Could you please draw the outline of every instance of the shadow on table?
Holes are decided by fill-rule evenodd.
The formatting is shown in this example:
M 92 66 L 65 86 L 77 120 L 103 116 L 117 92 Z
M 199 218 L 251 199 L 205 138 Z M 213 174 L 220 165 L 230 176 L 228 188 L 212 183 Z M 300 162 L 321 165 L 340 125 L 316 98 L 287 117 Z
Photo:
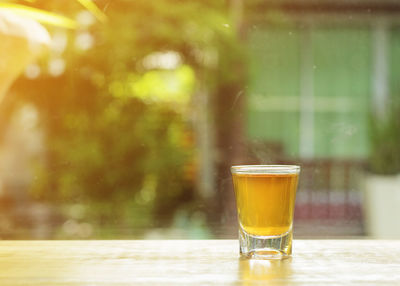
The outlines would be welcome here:
M 286 282 L 290 281 L 290 277 L 293 275 L 292 264 L 292 260 L 291 258 L 283 260 L 258 260 L 243 258 L 239 258 L 239 281 L 242 283 L 239 285 L 272 285 L 277 284 L 282 285 L 286 285 L 285 281 Z

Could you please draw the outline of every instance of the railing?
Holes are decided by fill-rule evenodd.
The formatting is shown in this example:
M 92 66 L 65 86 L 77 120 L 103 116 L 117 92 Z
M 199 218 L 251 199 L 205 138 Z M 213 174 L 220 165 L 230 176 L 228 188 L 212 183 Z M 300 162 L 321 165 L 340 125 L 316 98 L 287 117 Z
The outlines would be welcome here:
M 362 197 L 360 186 L 364 164 L 362 161 L 342 160 L 300 160 L 298 161 L 284 161 L 281 163 L 290 164 L 300 164 L 302 168 L 300 178 L 296 201 L 295 212 L 295 224 L 299 226 L 308 225 L 307 230 L 300 232 L 318 234 L 318 226 L 334 229 L 330 232 L 345 235 L 358 235 L 363 234 Z M 315 225 L 316 229 L 312 232 Z
M 359 185 L 361 173 L 363 168 L 363 163 L 358 161 L 319 160 L 314 160 L 310 161 L 301 161 L 301 167 L 302 167 L 297 197 L 296 212 L 297 219 L 336 219 L 361 220 L 361 198 Z

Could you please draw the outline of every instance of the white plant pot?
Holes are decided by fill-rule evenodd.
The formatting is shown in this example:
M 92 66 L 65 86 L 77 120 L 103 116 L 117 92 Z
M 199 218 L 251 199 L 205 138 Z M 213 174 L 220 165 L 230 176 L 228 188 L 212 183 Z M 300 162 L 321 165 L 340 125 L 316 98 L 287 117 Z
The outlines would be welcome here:
M 375 238 L 389 239 L 400 238 L 400 175 L 387 176 L 379 175 L 368 175 L 365 177 L 364 194 L 364 213 L 366 230 L 368 235 Z

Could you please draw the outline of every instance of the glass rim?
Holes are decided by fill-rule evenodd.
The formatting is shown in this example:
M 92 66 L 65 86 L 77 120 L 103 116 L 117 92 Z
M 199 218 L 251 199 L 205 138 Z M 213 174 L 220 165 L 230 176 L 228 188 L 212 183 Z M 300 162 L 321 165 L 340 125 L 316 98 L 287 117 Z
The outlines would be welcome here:
M 299 174 L 300 170 L 300 166 L 296 165 L 233 165 L 235 166 L 231 166 L 231 173 L 234 174 Z

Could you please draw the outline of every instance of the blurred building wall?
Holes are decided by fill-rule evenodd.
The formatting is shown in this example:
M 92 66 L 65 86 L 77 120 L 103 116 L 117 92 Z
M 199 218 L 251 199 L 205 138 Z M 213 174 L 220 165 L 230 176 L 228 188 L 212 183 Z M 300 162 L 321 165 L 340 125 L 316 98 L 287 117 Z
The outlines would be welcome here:
M 246 154 L 242 163 L 274 164 L 279 163 L 301 164 L 303 168 L 298 195 L 296 214 L 298 229 L 302 235 L 334 234 L 339 235 L 363 235 L 362 200 L 360 182 L 370 150 L 369 123 L 371 113 L 378 116 L 385 113 L 392 98 L 399 96 L 400 38 L 400 3 L 393 1 L 246 1 L 244 12 L 244 24 L 248 62 L 248 83 L 244 113 Z

